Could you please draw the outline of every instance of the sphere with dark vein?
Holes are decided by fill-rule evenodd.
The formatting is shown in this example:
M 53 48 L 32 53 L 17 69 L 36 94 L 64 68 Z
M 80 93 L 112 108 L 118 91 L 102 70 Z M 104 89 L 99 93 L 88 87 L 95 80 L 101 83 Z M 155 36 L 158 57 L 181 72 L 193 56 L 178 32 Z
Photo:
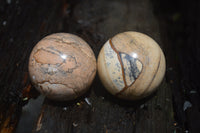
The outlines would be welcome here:
M 89 45 L 82 39 L 78 36 L 66 33 L 57 33 L 48 36 L 39 41 L 32 51 L 29 60 L 29 72 L 30 78 L 33 84 L 37 90 L 50 99 L 63 101 L 75 99 L 85 93 L 89 88 L 95 76 L 96 72 L 96 60 L 93 52 Z
M 162 81 L 164 76 L 166 67 L 165 58 L 163 52 L 160 47 L 153 39 L 146 35 L 138 32 L 133 32 L 129 31 L 131 32 L 126 32 L 115 35 L 115 36 L 107 41 L 102 48 L 99 54 L 98 59 L 97 65 L 98 69 L 98 73 L 101 80 L 106 89 L 112 94 L 120 98 L 130 100 L 135 100 L 143 98 L 153 93 Z

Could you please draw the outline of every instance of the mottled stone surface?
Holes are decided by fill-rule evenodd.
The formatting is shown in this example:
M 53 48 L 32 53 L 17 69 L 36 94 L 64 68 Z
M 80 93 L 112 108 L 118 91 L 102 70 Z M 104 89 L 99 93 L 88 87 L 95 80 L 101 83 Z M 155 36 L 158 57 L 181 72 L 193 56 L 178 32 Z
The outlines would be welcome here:
M 146 35 L 136 32 L 124 32 L 117 35 L 107 41 L 101 50 L 98 59 L 98 73 L 102 82 L 109 92 L 121 98 L 133 100 L 142 98 L 154 92 L 161 82 L 164 76 L 166 64 L 164 55 L 161 49 L 157 43 L 152 39 Z
M 34 47 L 30 56 L 29 63 L 29 72 L 31 80 L 35 87 L 44 95 L 51 99 L 60 100 L 71 100 L 76 98 L 86 92 L 91 84 L 95 76 L 96 72 L 96 60 L 93 52 L 89 45 L 83 40 L 79 37 L 71 34 L 65 33 L 57 33 L 48 36 L 44 38 Z

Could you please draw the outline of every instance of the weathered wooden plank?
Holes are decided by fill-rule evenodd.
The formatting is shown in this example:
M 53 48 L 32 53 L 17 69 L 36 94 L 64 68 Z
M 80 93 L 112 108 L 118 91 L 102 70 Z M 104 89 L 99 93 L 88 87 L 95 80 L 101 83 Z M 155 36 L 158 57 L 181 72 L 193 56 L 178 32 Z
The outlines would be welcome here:
M 199 83 L 198 79 L 199 71 L 199 46 L 198 30 L 199 16 L 199 1 L 187 2 L 168 0 L 163 1 L 153 0 L 157 5 L 155 12 L 161 16 L 159 23 L 163 29 L 159 30 L 158 23 L 153 14 L 149 1 L 145 0 L 136 0 L 132 1 L 126 0 L 107 1 L 103 0 L 98 2 L 74 0 L 65 2 L 52 0 L 48 1 L 18 1 L 0 0 L 0 84 L 0 132 L 13 132 L 20 115 L 22 105 L 27 102 L 25 97 L 29 97 L 30 93 L 22 92 L 23 89 L 29 91 L 31 87 L 28 77 L 27 68 L 27 63 L 29 54 L 32 48 L 41 38 L 50 33 L 59 31 L 75 33 L 79 35 L 89 42 L 94 51 L 96 56 L 102 45 L 106 40 L 115 34 L 127 30 L 134 30 L 146 33 L 153 37 L 163 48 L 167 56 L 167 63 L 169 68 L 167 73 L 168 81 L 163 83 L 158 92 L 148 99 L 136 102 L 127 102 L 116 99 L 107 93 L 97 78 L 90 91 L 84 96 L 89 98 L 92 106 L 87 105 L 83 97 L 79 100 L 68 103 L 57 103 L 46 100 L 39 121 L 38 132 L 51 130 L 50 125 L 55 125 L 54 131 L 59 132 L 85 132 L 99 132 L 157 132 L 158 130 L 164 132 L 170 132 L 173 126 L 170 124 L 171 118 L 171 105 L 170 88 L 172 87 L 174 99 L 174 105 L 175 117 L 178 123 L 174 123 L 177 132 L 189 131 L 190 132 L 199 132 Z M 184 101 L 191 101 L 192 107 L 183 110 Z M 160 31 L 162 31 L 161 35 L 164 42 L 164 46 L 160 39 Z M 171 86 L 169 88 L 168 82 L 170 82 Z M 25 98 L 25 103 L 22 99 Z
M 113 133 L 146 132 L 171 132 L 173 128 L 172 124 L 173 118 L 171 90 L 168 84 L 164 80 L 158 92 L 148 98 L 141 101 L 130 102 L 117 99 L 109 94 L 102 85 L 98 77 L 97 76 L 90 89 L 90 91 L 81 98 L 77 100 L 69 102 L 54 102 L 46 99 L 39 117 L 34 129 L 33 133 L 41 133 L 46 132 L 50 133 L 57 132 L 61 133 L 72 132 L 99 132 L 97 133 L 106 132 Z M 70 7 L 63 20 L 63 27 L 62 31 L 78 34 L 89 43 L 94 51 L 96 58 L 100 49 L 107 39 L 120 32 L 131 30 L 142 32 L 147 34 L 154 38 L 160 44 L 163 49 L 164 47 L 163 43 L 161 43 L 158 22 L 154 16 L 151 4 L 149 0 L 133 0 L 135 1 L 127 0 L 108 1 L 104 0 L 98 1 L 87 0 L 85 1 L 75 1 L 78 3 L 69 3 Z M 89 100 L 89 103 L 86 101 Z
M 21 113 L 21 107 L 26 103 L 28 99 L 25 91 L 22 93 L 23 90 L 29 90 L 31 87 L 28 76 L 28 72 L 27 67 L 29 55 L 33 47 L 38 40 L 45 35 L 57 31 L 59 28 L 58 23 L 61 17 L 56 14 L 61 14 L 61 9 L 60 7 L 62 2 L 57 2 L 56 0 L 40 1 L 10 1 L 0 0 L 0 39 L 0 88 L 0 133 L 9 133 L 14 131 Z
M 200 103 L 200 89 L 199 78 L 200 70 L 198 69 L 200 65 L 199 60 L 199 49 L 200 51 L 199 42 L 200 40 L 198 36 L 200 29 L 199 25 L 200 17 L 199 11 L 200 3 L 198 0 L 194 0 L 193 2 L 186 1 L 172 0 L 167 0 L 161 1 L 157 0 L 153 0 L 155 6 L 155 11 L 159 19 L 160 24 L 162 28 L 162 37 L 167 47 L 166 53 L 168 56 L 167 60 L 168 64 L 168 70 L 166 76 L 170 84 L 172 89 L 173 99 L 174 116 L 176 123 L 175 122 L 176 128 L 176 132 L 187 132 L 198 133 L 200 129 L 199 122 L 200 124 L 200 111 L 199 113 L 200 106 L 199 101 Z

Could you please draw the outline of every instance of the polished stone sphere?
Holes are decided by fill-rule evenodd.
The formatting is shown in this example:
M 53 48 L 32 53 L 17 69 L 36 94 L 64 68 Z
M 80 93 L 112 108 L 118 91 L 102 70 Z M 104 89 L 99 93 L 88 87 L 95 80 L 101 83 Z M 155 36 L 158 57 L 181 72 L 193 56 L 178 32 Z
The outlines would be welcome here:
M 51 99 L 63 101 L 67 100 L 71 100 L 75 99 L 83 94 L 87 91 L 91 84 L 95 76 L 96 72 L 96 60 L 93 52 L 89 45 L 83 40 L 78 36 L 66 33 L 58 33 L 47 36 L 40 41 L 37 44 L 33 49 L 30 56 L 29 63 L 29 72 L 30 78 L 33 84 L 37 90 L 47 97 Z
M 98 74 L 103 84 L 108 91 L 112 94 L 120 98 L 130 100 L 134 100 L 143 98 L 151 94 L 155 91 L 163 79 L 165 72 L 166 66 L 164 54 L 159 46 L 153 39 L 146 35 L 141 33 L 135 32 L 125 32 L 116 35 L 105 43 L 100 52 L 98 58 L 97 69 L 98 67 Z

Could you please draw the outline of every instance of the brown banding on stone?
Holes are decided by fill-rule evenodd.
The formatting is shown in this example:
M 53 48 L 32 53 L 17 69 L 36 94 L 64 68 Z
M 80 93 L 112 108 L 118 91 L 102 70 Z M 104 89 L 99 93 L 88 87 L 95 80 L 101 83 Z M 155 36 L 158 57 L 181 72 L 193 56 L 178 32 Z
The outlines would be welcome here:
M 125 78 L 124 70 L 122 61 L 120 57 L 119 53 L 114 46 L 112 42 L 112 39 L 110 39 L 109 42 L 111 47 L 116 53 L 121 66 L 122 74 L 125 87 L 119 92 L 115 94 L 117 95 L 124 91 L 128 88 Z
M 149 88 L 151 85 L 156 76 L 160 66 L 161 54 L 162 53 L 160 53 L 158 65 L 154 74 L 151 81 L 146 89 L 150 89 Z

